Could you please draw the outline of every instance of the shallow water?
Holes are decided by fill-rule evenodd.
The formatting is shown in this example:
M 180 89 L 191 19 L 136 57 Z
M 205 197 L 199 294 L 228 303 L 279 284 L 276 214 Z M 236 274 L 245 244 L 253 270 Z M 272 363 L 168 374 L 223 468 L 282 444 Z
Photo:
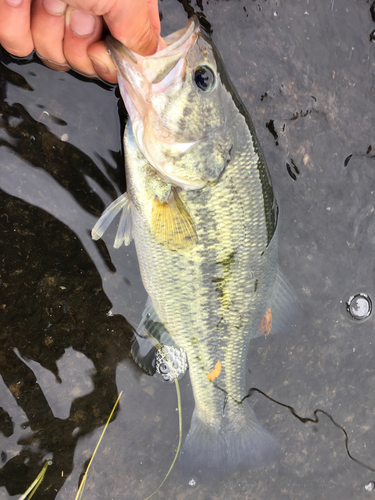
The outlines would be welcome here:
M 179 476 L 177 467 L 154 498 L 200 499 L 360 499 L 375 496 L 364 488 L 374 477 L 375 416 L 374 313 L 363 323 L 349 319 L 345 303 L 352 294 L 366 293 L 375 301 L 374 258 L 375 234 L 374 190 L 375 144 L 375 44 L 369 38 L 375 27 L 368 2 L 323 0 L 282 3 L 278 0 L 181 2 L 165 0 L 160 2 L 163 35 L 183 27 L 192 11 L 203 13 L 238 92 L 249 109 L 267 159 L 281 211 L 279 259 L 302 304 L 304 316 L 297 328 L 288 334 L 253 340 L 249 352 L 250 383 L 277 401 L 294 408 L 296 415 L 313 419 L 316 408 L 331 414 L 338 427 L 325 415 L 318 412 L 319 423 L 301 422 L 290 410 L 254 392 L 249 400 L 259 419 L 278 440 L 286 454 L 278 463 L 258 470 L 236 473 L 214 484 L 199 483 L 193 487 Z M 90 239 L 90 230 L 105 206 L 124 189 L 121 137 L 124 116 L 114 89 L 67 74 L 54 72 L 35 62 L 19 64 L 0 54 L 0 234 L 1 261 L 0 442 L 0 500 L 18 498 L 34 480 L 47 457 L 53 461 L 34 499 L 72 499 L 118 393 L 124 390 L 115 419 L 109 426 L 89 473 L 85 497 L 93 499 L 145 499 L 160 483 L 172 462 L 179 437 L 175 387 L 145 375 L 130 358 L 131 324 L 138 324 L 147 297 L 140 280 L 134 245 L 116 251 L 112 247 L 116 227 L 112 227 L 98 245 Z M 194 402 L 188 378 L 181 380 L 183 436 L 188 432 Z M 368 465 L 369 470 L 352 460 L 346 451 L 344 427 L 351 456 Z

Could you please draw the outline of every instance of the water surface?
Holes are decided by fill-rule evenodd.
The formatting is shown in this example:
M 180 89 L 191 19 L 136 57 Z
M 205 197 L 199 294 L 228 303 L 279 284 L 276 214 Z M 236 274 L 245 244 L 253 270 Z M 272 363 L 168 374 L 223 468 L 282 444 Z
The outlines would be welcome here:
M 280 208 L 280 264 L 296 290 L 303 309 L 303 320 L 293 332 L 250 342 L 248 385 L 291 407 L 298 416 L 314 419 L 314 410 L 323 409 L 339 426 L 318 412 L 319 423 L 302 422 L 288 409 L 255 392 L 249 400 L 258 417 L 280 443 L 286 455 L 276 464 L 252 471 L 236 473 L 214 484 L 197 483 L 193 488 L 175 470 L 155 498 L 200 499 L 362 499 L 375 495 L 364 488 L 375 474 L 351 459 L 346 450 L 345 430 L 351 455 L 371 468 L 375 466 L 375 415 L 374 314 L 362 323 L 350 319 L 344 304 L 352 294 L 366 293 L 375 301 L 374 260 L 375 233 L 374 190 L 375 45 L 369 38 L 375 27 L 368 2 L 349 0 L 281 2 L 277 0 L 180 2 L 161 0 L 163 35 L 185 26 L 188 16 L 197 11 L 213 36 L 239 94 L 250 111 L 269 166 Z M 112 248 L 116 227 L 112 227 L 98 245 L 90 239 L 90 230 L 104 208 L 125 189 L 121 139 L 125 117 L 115 89 L 69 74 L 53 72 L 35 61 L 19 65 L 2 51 L 0 69 L 0 246 L 1 250 L 0 453 L 0 500 L 18 498 L 35 478 L 47 457 L 52 461 L 35 500 L 72 499 L 118 393 L 123 391 L 120 405 L 90 470 L 85 496 L 94 499 L 144 499 L 158 486 L 172 462 L 179 435 L 174 384 L 163 384 L 143 373 L 130 358 L 131 324 L 138 324 L 146 298 L 139 273 L 134 244 L 116 251 Z M 181 381 L 184 437 L 188 431 L 194 403 L 188 376 Z

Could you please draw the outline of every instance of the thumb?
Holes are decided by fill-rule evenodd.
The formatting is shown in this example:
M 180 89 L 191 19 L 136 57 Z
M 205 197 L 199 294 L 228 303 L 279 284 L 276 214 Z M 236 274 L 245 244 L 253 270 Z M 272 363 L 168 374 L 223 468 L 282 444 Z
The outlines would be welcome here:
M 155 54 L 160 43 L 160 24 L 157 0 L 129 0 L 126 2 L 116 2 L 107 14 L 104 15 L 105 21 L 113 37 L 118 40 L 131 50 L 143 56 Z

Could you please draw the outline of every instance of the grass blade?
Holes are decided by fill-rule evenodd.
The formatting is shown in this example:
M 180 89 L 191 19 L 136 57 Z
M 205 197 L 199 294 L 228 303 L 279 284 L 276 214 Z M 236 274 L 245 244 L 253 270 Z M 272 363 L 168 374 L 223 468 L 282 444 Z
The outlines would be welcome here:
M 148 500 L 161 488 L 168 477 L 177 459 L 180 450 L 182 438 L 182 424 L 181 405 L 181 401 L 179 385 L 178 380 L 177 378 L 174 379 L 175 383 L 177 396 L 178 407 L 179 423 L 179 440 L 178 445 L 174 459 L 165 477 L 162 482 L 156 490 L 149 496 L 144 500 Z
M 119 401 L 123 391 L 121 391 L 113 407 L 108 419 L 99 439 L 88 465 L 83 477 L 77 493 L 75 499 L 75 500 L 79 500 L 82 498 L 83 490 L 85 485 L 88 472 L 99 446 L 102 439 L 115 410 L 116 407 Z
M 26 500 L 24 499 L 30 500 L 43 480 L 45 474 L 49 464 L 49 460 L 46 460 L 41 471 L 38 475 L 37 477 L 26 491 L 19 499 L 20 500 Z

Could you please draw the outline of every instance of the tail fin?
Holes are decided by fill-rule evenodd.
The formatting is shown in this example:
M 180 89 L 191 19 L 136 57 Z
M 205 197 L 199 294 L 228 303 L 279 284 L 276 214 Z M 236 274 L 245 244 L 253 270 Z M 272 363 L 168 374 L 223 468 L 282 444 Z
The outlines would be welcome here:
M 190 430 L 186 438 L 181 454 L 181 468 L 183 473 L 190 477 L 202 477 L 212 480 L 232 471 L 245 470 L 263 466 L 277 460 L 283 453 L 279 444 L 274 438 L 259 422 L 250 406 L 245 402 L 240 406 L 246 423 L 238 431 L 228 424 L 225 429 L 221 428 L 217 429 L 201 420 L 194 409 Z

